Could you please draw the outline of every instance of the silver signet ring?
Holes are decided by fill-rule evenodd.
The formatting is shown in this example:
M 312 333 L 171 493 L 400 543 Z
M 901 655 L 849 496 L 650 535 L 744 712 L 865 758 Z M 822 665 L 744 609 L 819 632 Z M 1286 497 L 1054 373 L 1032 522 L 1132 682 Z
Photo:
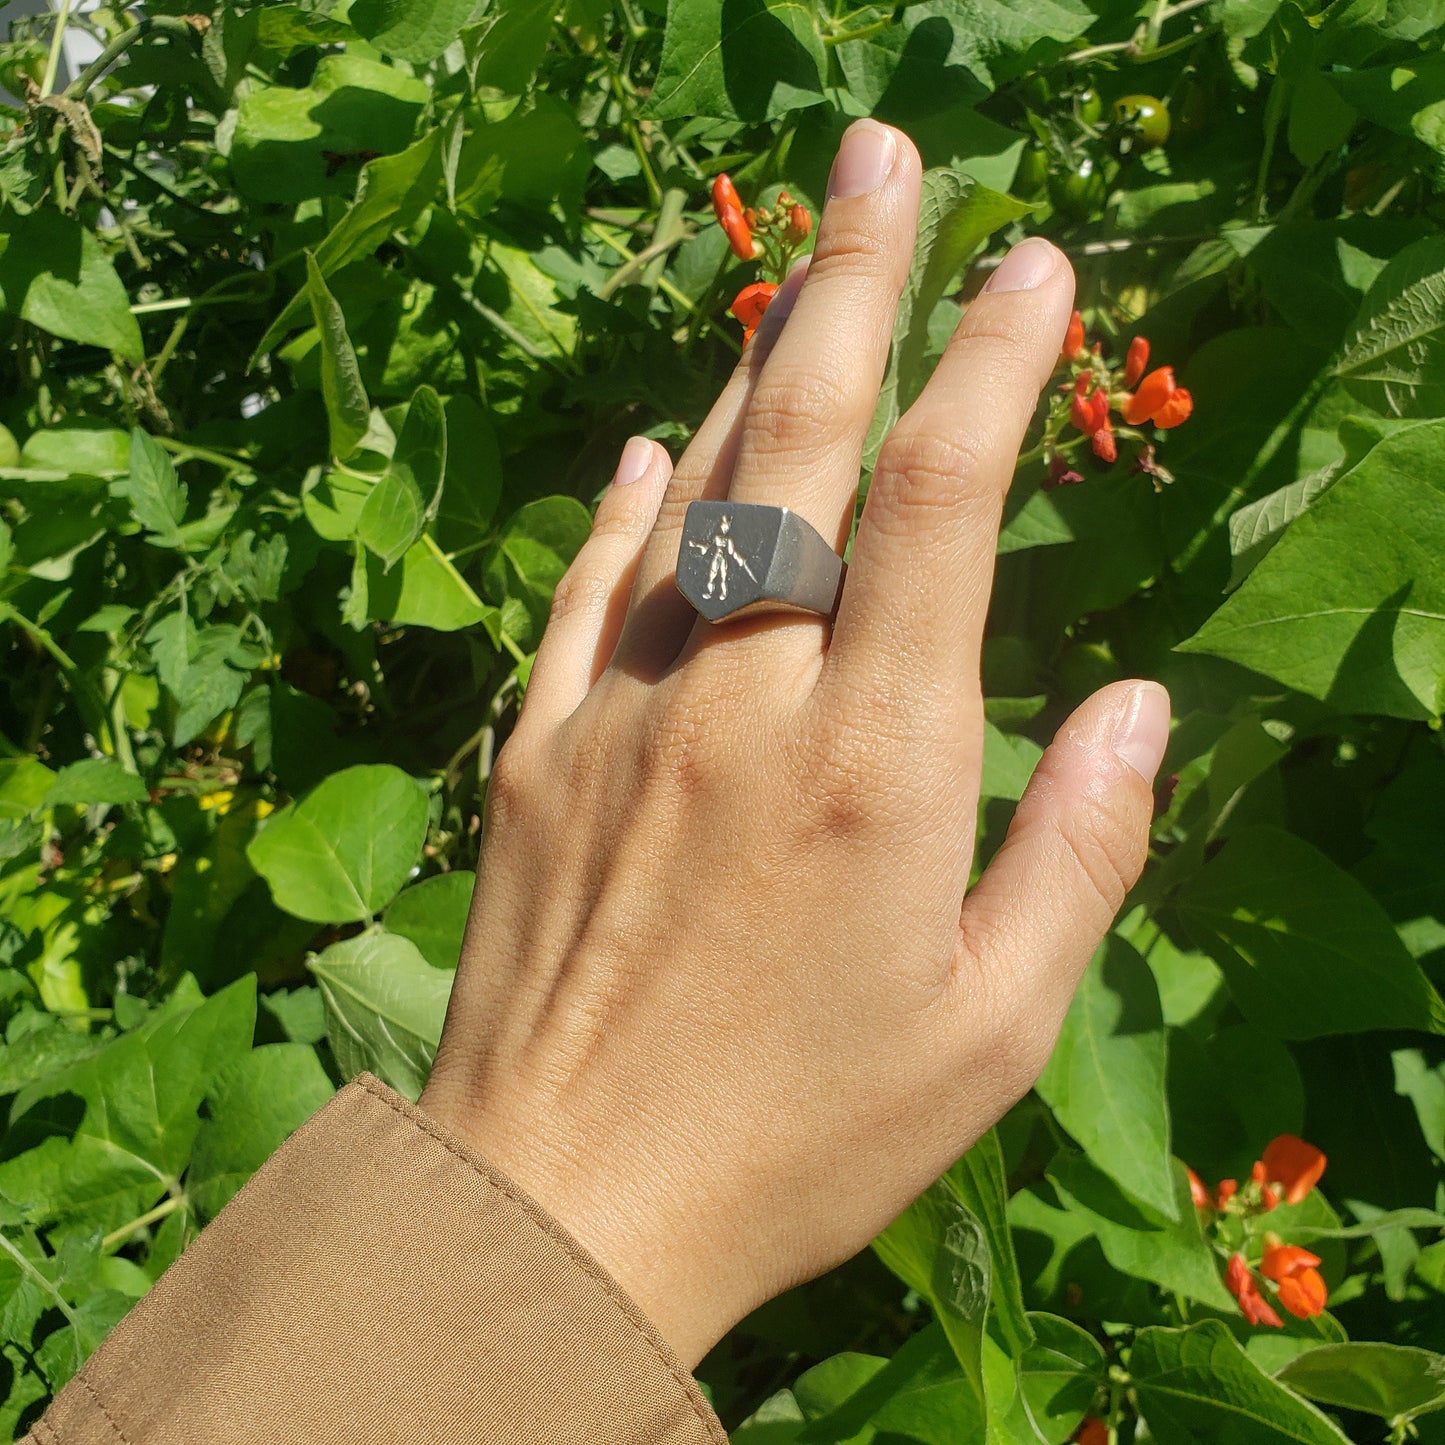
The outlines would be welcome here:
M 676 571 L 677 587 L 700 614 L 712 623 L 744 613 L 768 611 L 797 611 L 831 617 L 835 612 L 846 570 L 842 560 L 817 529 L 787 508 L 722 501 L 693 501 L 686 511 Z

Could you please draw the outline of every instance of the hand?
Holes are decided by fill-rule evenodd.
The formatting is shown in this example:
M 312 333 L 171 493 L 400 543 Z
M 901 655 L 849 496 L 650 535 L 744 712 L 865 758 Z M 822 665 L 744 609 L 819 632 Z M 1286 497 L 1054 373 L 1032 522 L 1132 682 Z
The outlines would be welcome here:
M 1029 1088 L 1048 1057 L 1078 977 L 1144 863 L 1155 773 L 1168 737 L 1168 697 L 1153 683 L 1121 683 L 1096 694 L 1072 716 L 1041 761 L 1005 844 L 968 897 L 982 748 L 979 654 L 1000 512 L 1024 432 L 1059 353 L 1074 294 L 1068 261 L 1041 239 L 1016 246 L 966 313 L 929 386 L 888 438 L 877 463 L 836 622 L 778 614 L 705 624 L 673 586 L 683 513 L 691 499 L 720 497 L 792 507 L 842 548 L 916 225 L 921 167 L 903 134 L 863 120 L 843 140 L 810 268 L 792 275 L 674 474 L 657 445 L 635 438 L 599 511 L 592 536 L 561 583 L 519 721 L 492 774 L 477 891 L 450 1013 L 423 1107 L 511 1175 L 599 1258 L 690 1366 L 753 1306 L 857 1252 Z

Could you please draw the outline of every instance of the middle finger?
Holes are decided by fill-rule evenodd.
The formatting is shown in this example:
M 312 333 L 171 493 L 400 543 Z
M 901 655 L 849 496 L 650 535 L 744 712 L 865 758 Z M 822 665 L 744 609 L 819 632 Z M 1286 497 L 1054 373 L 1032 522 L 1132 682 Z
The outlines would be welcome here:
M 902 132 L 865 118 L 847 130 L 833 167 L 816 244 L 806 278 L 785 328 L 762 368 L 747 407 L 727 495 L 730 501 L 787 507 L 814 526 L 840 553 L 848 538 L 856 499 L 861 455 L 887 361 L 899 297 L 908 275 L 918 218 L 921 169 L 916 149 Z M 788 633 L 816 657 L 821 636 L 815 620 L 787 613 L 766 615 L 760 626 L 725 622 L 720 633 L 699 619 L 692 643 L 722 635 L 733 641 L 764 631 L 774 660 Z

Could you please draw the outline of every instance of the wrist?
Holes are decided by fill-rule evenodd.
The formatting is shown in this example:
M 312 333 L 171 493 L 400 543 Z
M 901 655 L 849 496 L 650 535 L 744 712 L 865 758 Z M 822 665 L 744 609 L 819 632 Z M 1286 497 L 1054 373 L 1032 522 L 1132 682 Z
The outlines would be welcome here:
M 692 1371 L 712 1346 L 751 1305 L 741 1303 L 729 1312 L 719 1290 L 700 1282 L 717 1280 L 723 1272 L 711 1267 L 720 1252 L 690 1239 L 682 1228 L 658 1223 L 656 1206 L 661 1193 L 643 1165 L 631 1170 L 624 1184 L 594 1158 L 583 1161 L 528 1132 L 514 1131 L 496 1120 L 479 1118 L 477 1111 L 446 1084 L 433 1079 L 422 1094 L 418 1107 L 502 1173 L 581 1245 L 651 1323 L 686 1370 Z

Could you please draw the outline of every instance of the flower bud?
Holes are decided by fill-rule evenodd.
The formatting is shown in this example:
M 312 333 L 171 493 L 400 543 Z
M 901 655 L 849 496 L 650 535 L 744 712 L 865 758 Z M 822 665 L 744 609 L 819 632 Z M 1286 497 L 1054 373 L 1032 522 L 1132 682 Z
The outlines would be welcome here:
M 1084 323 L 1080 311 L 1074 310 L 1067 326 L 1062 352 L 1063 360 L 1072 361 L 1078 358 L 1084 351 L 1085 335 Z
M 732 210 L 741 213 L 742 209 L 740 199 L 731 178 L 725 173 L 720 173 L 715 179 L 712 186 L 712 201 L 716 218 L 722 224 L 725 211 Z
M 1130 389 L 1134 388 L 1144 374 L 1150 354 L 1150 344 L 1146 337 L 1137 336 L 1131 341 L 1127 354 L 1124 375 L 1124 386 Z

